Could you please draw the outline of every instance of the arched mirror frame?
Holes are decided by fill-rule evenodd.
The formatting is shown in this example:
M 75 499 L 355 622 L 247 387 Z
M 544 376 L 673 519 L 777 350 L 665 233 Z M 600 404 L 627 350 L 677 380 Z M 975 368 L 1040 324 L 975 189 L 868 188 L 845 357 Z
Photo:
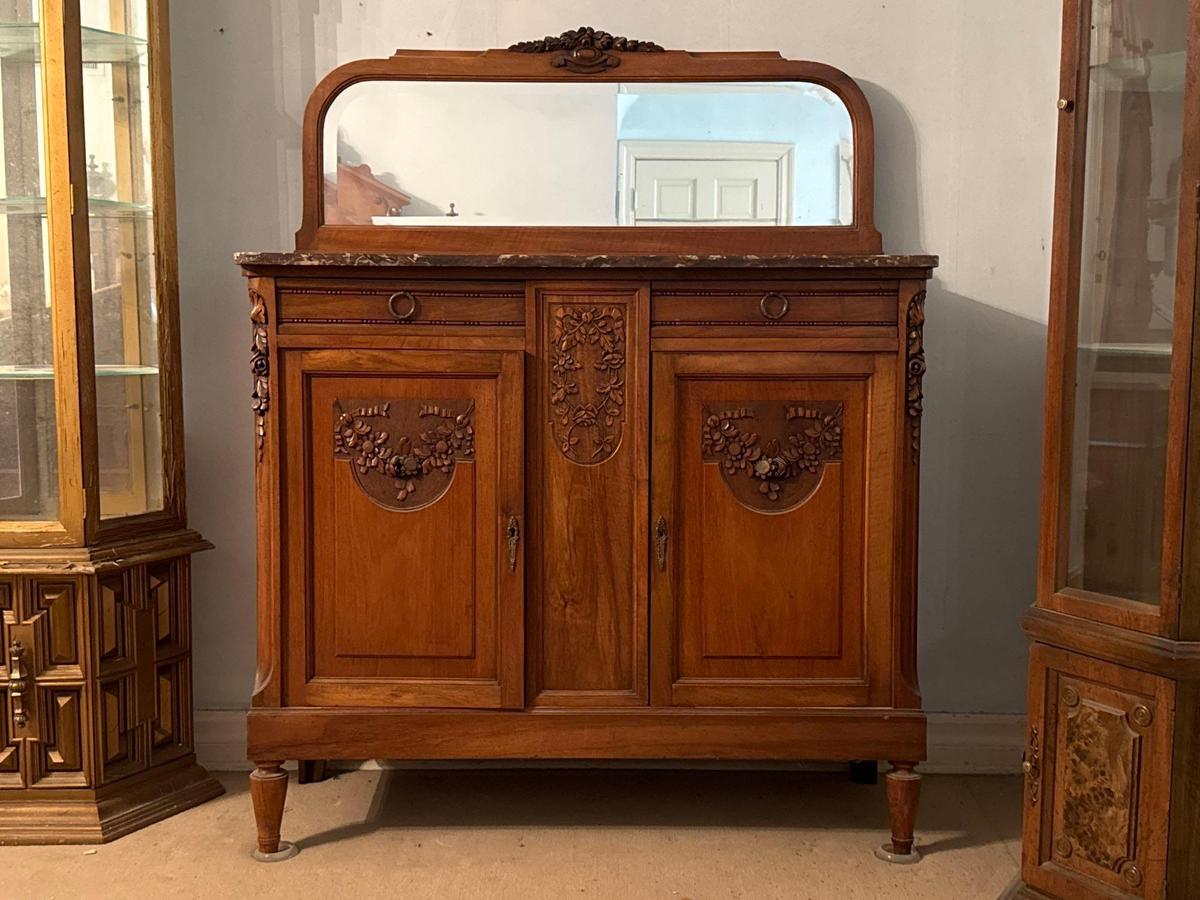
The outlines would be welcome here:
M 355 61 L 333 70 L 316 88 L 306 108 L 303 141 L 304 219 L 295 239 L 299 252 L 348 252 L 568 254 L 865 254 L 882 252 L 882 239 L 874 224 L 874 125 L 869 103 L 856 82 L 842 71 L 818 62 L 785 60 L 778 52 L 706 52 L 666 51 L 652 44 L 583 29 L 555 38 L 515 45 L 505 50 L 467 51 L 398 51 L 392 58 Z M 847 107 L 854 129 L 854 212 L 852 225 L 808 226 L 452 226 L 448 227 L 333 225 L 324 224 L 324 129 L 329 108 L 341 93 L 362 81 L 412 81 L 677 83 L 682 82 L 810 82 L 834 92 Z

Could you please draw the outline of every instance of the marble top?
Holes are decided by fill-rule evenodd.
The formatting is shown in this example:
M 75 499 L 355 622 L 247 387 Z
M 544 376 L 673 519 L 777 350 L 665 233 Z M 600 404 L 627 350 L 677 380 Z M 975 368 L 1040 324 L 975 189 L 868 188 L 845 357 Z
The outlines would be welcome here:
M 758 268 L 822 268 L 926 269 L 938 266 L 938 257 L 926 255 L 845 254 L 769 255 L 738 254 L 734 255 L 628 254 L 592 255 L 548 254 L 357 253 L 264 252 L 241 252 L 234 255 L 237 265 L 251 267 L 476 268 L 641 269 L 655 268 L 698 269 Z

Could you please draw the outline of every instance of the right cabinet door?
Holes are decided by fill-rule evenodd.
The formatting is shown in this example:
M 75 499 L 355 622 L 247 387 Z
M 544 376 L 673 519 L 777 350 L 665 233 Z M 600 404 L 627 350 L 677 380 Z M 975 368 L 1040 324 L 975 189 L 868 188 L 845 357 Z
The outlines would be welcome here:
M 1025 755 L 1024 882 L 1055 897 L 1102 897 L 1164 898 L 1174 685 L 1167 679 L 1037 644 L 1031 655 L 1028 746 Z
M 890 704 L 892 590 L 895 574 L 894 530 L 900 420 L 894 355 L 771 352 L 655 353 L 653 374 L 652 663 L 653 700 L 656 705 L 786 707 Z

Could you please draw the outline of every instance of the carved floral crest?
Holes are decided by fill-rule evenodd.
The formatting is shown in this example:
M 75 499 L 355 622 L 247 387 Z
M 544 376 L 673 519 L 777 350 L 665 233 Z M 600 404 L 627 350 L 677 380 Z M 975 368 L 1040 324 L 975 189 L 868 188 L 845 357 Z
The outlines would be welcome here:
M 612 52 L 664 52 L 664 47 L 652 42 L 636 40 L 587 27 L 581 27 L 574 30 L 567 31 L 557 37 L 549 36 L 538 40 L 515 43 L 509 47 L 509 51 L 534 54 L 555 53 L 550 65 L 583 73 L 600 71 L 620 65 L 620 58 Z
M 825 464 L 842 459 L 843 436 L 842 432 L 843 406 L 835 402 L 821 401 L 808 403 L 782 404 L 762 403 L 716 413 L 705 410 L 702 441 L 703 457 L 720 465 L 725 482 L 743 504 L 758 511 L 779 512 L 796 507 L 810 496 L 819 484 Z M 756 425 L 779 436 L 764 438 L 754 429 Z

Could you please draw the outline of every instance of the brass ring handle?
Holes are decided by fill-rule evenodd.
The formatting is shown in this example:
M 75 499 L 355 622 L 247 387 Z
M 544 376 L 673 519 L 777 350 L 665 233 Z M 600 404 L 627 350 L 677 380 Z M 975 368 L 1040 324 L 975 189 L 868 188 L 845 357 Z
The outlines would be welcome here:
M 12 703 L 14 724 L 19 729 L 23 729 L 27 724 L 27 714 L 25 706 L 25 692 L 28 686 L 27 673 L 23 667 L 25 651 L 21 643 L 14 640 L 9 649 L 10 656 L 9 669 L 10 676 L 9 687 Z
M 400 321 L 410 321 L 416 313 L 418 308 L 418 301 L 416 296 L 410 292 L 406 291 L 401 291 L 391 295 L 387 302 L 388 308 L 394 318 Z M 397 300 L 406 300 L 408 307 L 406 311 L 402 312 L 397 308 Z
M 790 309 L 790 302 L 787 297 L 776 292 L 768 292 L 760 299 L 760 310 L 763 317 L 769 320 L 777 321 L 785 317 Z

